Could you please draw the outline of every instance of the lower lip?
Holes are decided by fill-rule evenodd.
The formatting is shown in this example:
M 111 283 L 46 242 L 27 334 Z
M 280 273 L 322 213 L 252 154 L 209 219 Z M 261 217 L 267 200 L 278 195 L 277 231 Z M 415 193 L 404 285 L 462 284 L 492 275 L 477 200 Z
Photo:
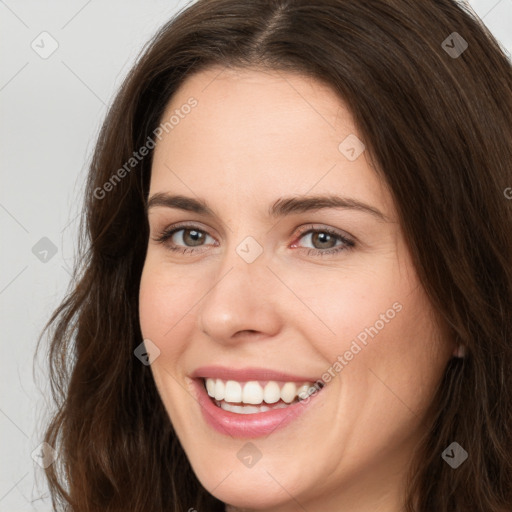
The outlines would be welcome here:
M 206 422 L 214 429 L 222 434 L 240 438 L 254 438 L 268 435 L 275 431 L 284 427 L 305 412 L 320 392 L 301 402 L 293 403 L 285 408 L 281 408 L 259 413 L 247 414 L 239 414 L 223 410 L 214 403 L 207 393 L 202 379 L 193 379 L 193 383 L 200 406 L 201 411 Z

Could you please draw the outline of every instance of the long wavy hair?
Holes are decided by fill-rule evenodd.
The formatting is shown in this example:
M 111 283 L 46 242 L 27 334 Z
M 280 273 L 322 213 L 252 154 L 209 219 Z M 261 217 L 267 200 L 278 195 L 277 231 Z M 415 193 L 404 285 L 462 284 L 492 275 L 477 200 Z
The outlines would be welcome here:
M 175 90 L 192 74 L 213 65 L 298 72 L 328 84 L 350 108 L 376 171 L 390 188 L 417 273 L 435 311 L 447 327 L 450 339 L 466 346 L 466 357 L 450 359 L 431 405 L 431 421 L 411 466 L 405 500 L 407 512 L 511 512 L 512 504 L 512 199 L 512 67 L 494 37 L 465 6 L 450 0 L 198 0 L 165 24 L 142 52 L 109 109 L 93 155 L 87 180 L 77 262 L 68 294 L 44 329 L 55 411 L 45 427 L 45 441 L 57 449 L 60 458 L 45 470 L 55 509 L 77 512 L 139 512 L 218 511 L 225 507 L 200 485 L 176 436 L 157 391 L 150 370 L 133 355 L 142 340 L 138 317 L 138 293 L 149 233 L 145 209 L 152 162 L 151 152 L 113 182 L 111 177 L 152 137 Z M 469 458 L 455 471 L 440 456 L 454 440 L 467 450 Z

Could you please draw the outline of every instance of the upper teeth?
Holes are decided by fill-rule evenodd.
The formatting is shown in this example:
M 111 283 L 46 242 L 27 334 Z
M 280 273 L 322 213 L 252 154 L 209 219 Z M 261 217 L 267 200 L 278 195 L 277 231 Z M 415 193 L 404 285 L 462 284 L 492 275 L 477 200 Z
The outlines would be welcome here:
M 220 379 L 206 378 L 206 388 L 209 396 L 219 401 L 223 400 L 227 402 L 251 404 L 256 405 L 265 402 L 268 404 L 273 404 L 281 400 L 287 403 L 293 402 L 297 396 L 301 399 L 307 398 L 310 393 L 310 389 L 315 390 L 313 383 L 305 383 L 297 385 L 293 382 L 280 383 L 276 381 L 269 381 L 263 386 L 257 381 L 250 381 L 243 383 L 232 380 L 224 381 Z

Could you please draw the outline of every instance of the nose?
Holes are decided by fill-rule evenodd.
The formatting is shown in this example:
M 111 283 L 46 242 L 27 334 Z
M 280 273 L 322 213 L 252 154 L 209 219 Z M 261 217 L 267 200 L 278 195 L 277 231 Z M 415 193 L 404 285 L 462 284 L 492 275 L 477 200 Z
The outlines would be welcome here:
M 268 261 L 263 254 L 251 263 L 247 263 L 233 250 L 231 254 L 224 259 L 222 266 L 218 271 L 209 291 L 199 305 L 197 311 L 197 321 L 202 332 L 215 341 L 226 345 L 240 343 L 242 339 L 256 340 L 275 336 L 282 327 L 283 316 L 279 301 L 282 296 L 282 285 L 267 265 Z

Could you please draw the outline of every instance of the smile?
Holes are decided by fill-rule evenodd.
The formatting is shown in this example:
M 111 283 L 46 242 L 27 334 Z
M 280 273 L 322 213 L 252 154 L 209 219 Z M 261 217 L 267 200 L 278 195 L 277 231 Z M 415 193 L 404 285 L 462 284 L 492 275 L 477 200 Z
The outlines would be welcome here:
M 255 381 L 241 382 L 232 380 L 224 381 L 220 379 L 206 378 L 205 385 L 208 395 L 215 400 L 216 405 L 225 410 L 241 414 L 252 414 L 278 408 L 285 408 L 291 403 L 305 399 L 316 390 L 313 382 L 302 383 L 270 381 L 264 382 Z
M 323 386 L 323 382 L 280 374 L 263 370 L 233 370 L 216 367 L 209 370 L 205 369 L 195 372 L 196 377 L 201 372 L 202 376 L 193 380 L 201 410 L 206 423 L 220 433 L 234 437 L 251 438 L 269 434 L 285 426 L 304 412 L 316 398 Z

